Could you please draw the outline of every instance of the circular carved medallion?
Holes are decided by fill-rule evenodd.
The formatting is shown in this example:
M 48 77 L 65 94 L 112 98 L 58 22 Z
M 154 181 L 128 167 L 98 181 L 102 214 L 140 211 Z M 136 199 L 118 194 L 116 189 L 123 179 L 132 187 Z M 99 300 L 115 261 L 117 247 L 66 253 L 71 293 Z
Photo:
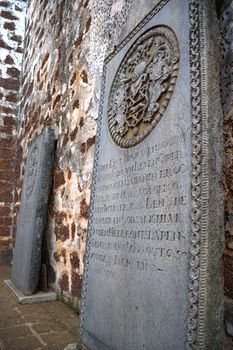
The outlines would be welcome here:
M 179 48 L 177 39 L 173 31 L 166 26 L 157 26 L 152 28 L 140 36 L 133 44 L 123 59 L 117 72 L 112 85 L 109 98 L 108 115 L 109 130 L 112 138 L 116 145 L 125 148 L 131 147 L 137 144 L 147 137 L 160 120 L 171 98 L 177 78 L 179 57 Z
M 27 166 L 26 183 L 26 196 L 29 197 L 33 191 L 36 179 L 37 171 L 37 167 L 39 152 L 38 146 L 39 145 L 35 144 L 32 149 L 30 153 L 28 162 Z

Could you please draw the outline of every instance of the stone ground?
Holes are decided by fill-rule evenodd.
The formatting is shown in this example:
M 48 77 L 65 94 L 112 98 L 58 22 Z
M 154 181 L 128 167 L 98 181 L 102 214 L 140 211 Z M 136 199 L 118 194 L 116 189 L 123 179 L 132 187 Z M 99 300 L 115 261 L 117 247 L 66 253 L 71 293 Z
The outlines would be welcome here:
M 77 336 L 78 318 L 76 314 L 62 303 L 58 301 L 54 302 L 48 302 L 30 305 L 19 305 L 9 290 L 5 287 L 4 282 L 5 279 L 9 279 L 11 267 L 8 265 L 0 265 L 0 350 L 62 350 L 69 344 L 77 342 Z

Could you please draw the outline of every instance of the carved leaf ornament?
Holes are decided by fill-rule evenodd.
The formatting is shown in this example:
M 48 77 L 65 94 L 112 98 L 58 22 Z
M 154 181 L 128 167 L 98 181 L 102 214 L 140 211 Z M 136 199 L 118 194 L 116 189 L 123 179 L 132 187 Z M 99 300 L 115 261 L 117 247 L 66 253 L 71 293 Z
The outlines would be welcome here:
M 123 148 L 128 148 L 134 146 L 146 138 L 158 123 L 163 115 L 170 100 L 172 95 L 178 74 L 179 58 L 179 47 L 177 39 L 174 33 L 168 26 L 154 26 L 149 30 L 141 35 L 133 44 L 123 59 L 116 74 L 110 91 L 108 111 L 108 121 L 110 134 L 115 144 Z

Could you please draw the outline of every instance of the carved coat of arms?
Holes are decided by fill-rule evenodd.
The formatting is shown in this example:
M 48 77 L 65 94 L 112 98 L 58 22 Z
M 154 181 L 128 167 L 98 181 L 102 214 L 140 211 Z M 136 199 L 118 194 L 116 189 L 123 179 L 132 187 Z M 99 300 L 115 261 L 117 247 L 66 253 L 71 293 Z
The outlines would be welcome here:
M 153 129 L 160 120 L 170 100 L 175 84 L 178 72 L 179 52 L 179 48 L 177 39 L 174 33 L 170 28 L 161 25 L 152 28 L 143 34 L 136 40 L 127 53 L 122 61 L 114 79 L 111 89 L 109 100 L 108 115 L 109 128 L 112 139 L 120 147 L 127 148 L 135 145 L 142 141 Z

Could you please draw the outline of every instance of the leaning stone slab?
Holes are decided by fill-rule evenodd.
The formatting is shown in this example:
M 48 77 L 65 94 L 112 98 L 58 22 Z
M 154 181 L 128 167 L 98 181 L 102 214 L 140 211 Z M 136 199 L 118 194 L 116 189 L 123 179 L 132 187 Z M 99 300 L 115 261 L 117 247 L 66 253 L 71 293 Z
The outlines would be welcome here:
M 57 298 L 57 297 L 56 293 L 51 291 L 47 292 L 45 292 L 39 291 L 32 295 L 27 295 L 23 294 L 21 290 L 10 280 L 5 280 L 4 283 L 13 294 L 19 304 L 33 304 L 38 303 L 55 301 Z
M 221 185 L 222 143 L 221 110 L 219 90 L 218 50 L 214 2 L 206 0 L 162 0 L 154 9 L 129 35 L 106 60 L 104 69 L 91 205 L 81 307 L 79 348 L 95 350 L 130 350 L 221 349 L 223 284 L 222 274 L 223 228 L 223 193 Z
M 12 280 L 19 289 L 26 295 L 33 294 L 37 289 L 38 285 L 41 261 L 41 256 L 42 236 L 46 221 L 47 215 L 47 207 L 50 191 L 54 156 L 55 136 L 52 128 L 46 128 L 41 135 L 36 138 L 32 143 L 29 149 L 26 164 L 19 216 L 17 226 L 16 238 L 12 272 Z

